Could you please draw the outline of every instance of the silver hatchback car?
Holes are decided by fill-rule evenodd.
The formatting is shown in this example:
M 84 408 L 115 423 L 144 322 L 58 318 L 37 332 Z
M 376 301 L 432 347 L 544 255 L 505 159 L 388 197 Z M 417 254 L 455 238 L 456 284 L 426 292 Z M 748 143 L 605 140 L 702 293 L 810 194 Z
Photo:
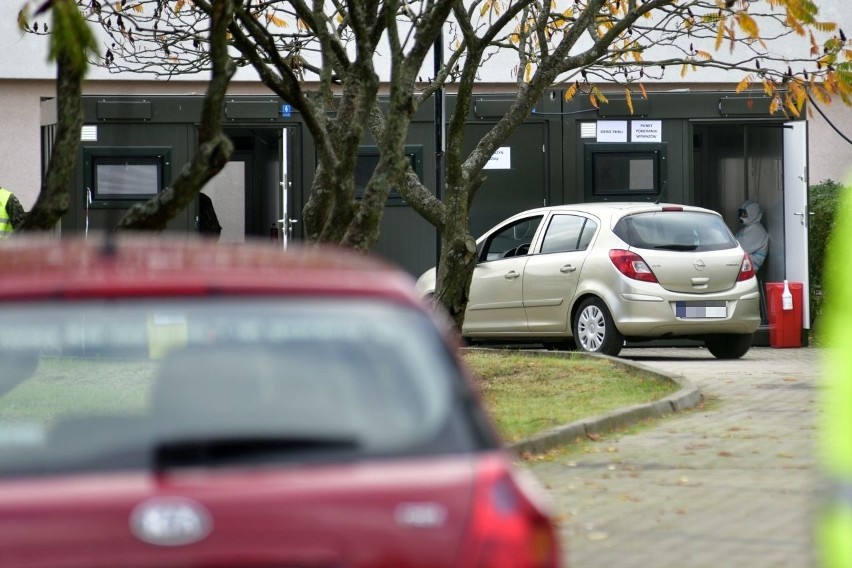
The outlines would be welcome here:
M 494 227 L 477 240 L 477 258 L 461 333 L 472 342 L 537 342 L 550 348 L 575 349 L 617 356 L 626 341 L 677 338 L 700 339 L 717 359 L 741 358 L 749 349 L 760 321 L 758 284 L 751 261 L 717 212 L 699 207 L 668 204 L 614 202 L 544 207 L 519 213 Z M 437 271 L 433 268 L 421 276 L 416 286 L 423 297 L 434 293 Z

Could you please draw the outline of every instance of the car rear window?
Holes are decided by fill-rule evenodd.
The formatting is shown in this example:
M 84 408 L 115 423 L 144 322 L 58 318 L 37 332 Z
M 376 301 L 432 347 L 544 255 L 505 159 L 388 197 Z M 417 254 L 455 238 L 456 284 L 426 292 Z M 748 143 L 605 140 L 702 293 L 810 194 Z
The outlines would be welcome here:
M 694 251 L 710 251 L 736 248 L 738 244 L 732 233 L 720 217 L 713 214 L 694 211 L 657 211 L 629 215 L 619 220 L 614 228 L 614 233 L 632 247 L 647 249 Z
M 460 393 L 466 392 L 455 361 L 428 316 L 414 309 L 376 301 L 339 300 L 205 299 L 190 300 L 92 301 L 6 305 L 0 312 L 0 474 L 192 464 L 238 463 L 355 459 L 371 456 L 400 456 L 473 450 L 483 439 L 471 418 L 461 414 Z

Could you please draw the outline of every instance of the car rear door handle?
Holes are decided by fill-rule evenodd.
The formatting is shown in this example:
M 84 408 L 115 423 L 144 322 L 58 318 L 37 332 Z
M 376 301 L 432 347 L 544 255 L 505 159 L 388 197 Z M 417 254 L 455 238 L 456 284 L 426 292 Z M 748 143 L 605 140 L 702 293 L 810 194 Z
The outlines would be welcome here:
M 560 272 L 565 273 L 573 272 L 576 271 L 576 267 L 570 264 L 567 264 L 560 268 Z
M 519 273 L 513 270 L 505 274 L 505 278 L 511 280 L 518 278 L 520 275 Z

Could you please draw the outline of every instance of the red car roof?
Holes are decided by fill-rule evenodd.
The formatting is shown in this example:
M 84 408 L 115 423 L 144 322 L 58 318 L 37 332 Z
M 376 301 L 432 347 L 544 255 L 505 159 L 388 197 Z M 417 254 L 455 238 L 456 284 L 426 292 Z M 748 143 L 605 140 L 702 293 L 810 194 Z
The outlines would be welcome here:
M 362 295 L 379 296 L 415 304 L 419 303 L 413 291 L 414 283 L 410 276 L 389 264 L 374 257 L 338 247 L 324 246 L 292 247 L 285 251 L 271 243 L 261 241 L 239 244 L 222 244 L 185 236 L 120 235 L 57 239 L 45 236 L 16 235 L 0 242 L 0 300 L 53 297 L 95 297 L 236 294 L 281 294 Z

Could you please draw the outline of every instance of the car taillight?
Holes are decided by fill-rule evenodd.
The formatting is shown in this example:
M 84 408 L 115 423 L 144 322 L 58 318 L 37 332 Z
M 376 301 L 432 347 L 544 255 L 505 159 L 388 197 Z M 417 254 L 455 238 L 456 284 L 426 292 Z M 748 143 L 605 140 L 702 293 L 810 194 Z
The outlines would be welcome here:
M 737 281 L 744 281 L 750 278 L 755 277 L 755 271 L 752 263 L 747 253 L 744 256 Z
M 497 458 L 491 458 L 479 464 L 470 524 L 461 566 L 480 568 L 557 568 L 561 566 L 558 533 L 551 519 L 535 502 L 532 494 L 520 485 L 508 462 Z
M 657 278 L 642 257 L 630 251 L 618 249 L 609 250 L 609 255 L 612 262 L 621 273 L 630 278 L 642 281 L 651 282 L 657 282 Z

